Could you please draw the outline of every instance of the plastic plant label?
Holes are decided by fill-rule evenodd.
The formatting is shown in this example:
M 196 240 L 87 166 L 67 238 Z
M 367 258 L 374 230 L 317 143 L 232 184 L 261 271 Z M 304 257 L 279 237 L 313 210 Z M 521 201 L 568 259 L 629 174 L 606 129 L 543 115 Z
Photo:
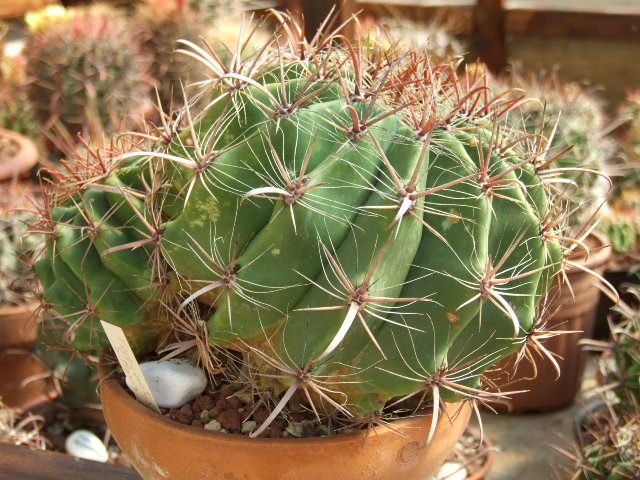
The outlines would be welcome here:
M 139 402 L 160 414 L 160 411 L 146 380 L 131 348 L 122 329 L 119 327 L 104 321 L 101 321 L 102 326 L 125 374 L 127 378 L 127 382 Z

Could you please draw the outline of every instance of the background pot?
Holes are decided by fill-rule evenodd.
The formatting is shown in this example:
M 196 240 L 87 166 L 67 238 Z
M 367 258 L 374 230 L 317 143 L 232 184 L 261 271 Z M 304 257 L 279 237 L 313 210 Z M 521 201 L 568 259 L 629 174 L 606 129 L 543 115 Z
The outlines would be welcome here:
M 463 467 L 466 471 L 465 480 L 484 480 L 492 469 L 496 455 L 496 449 L 493 443 L 489 437 L 481 434 L 480 430 L 476 427 L 470 425 L 466 430 L 454 449 L 447 459 L 447 463 L 452 464 L 451 470 L 447 471 L 441 470 L 436 478 L 439 480 L 450 480 L 461 477 L 460 471 Z M 453 471 L 456 466 L 458 471 Z
M 373 427 L 365 441 L 365 432 L 349 433 L 331 437 L 304 439 L 281 439 L 249 438 L 242 435 L 217 433 L 179 424 L 154 413 L 131 397 L 115 378 L 101 381 L 101 393 L 105 419 L 114 437 L 133 465 L 146 480 L 173 478 L 184 480 L 198 479 L 289 480 L 295 479 L 316 480 L 331 479 L 426 480 L 433 477 L 467 426 L 471 411 L 470 403 L 450 404 L 440 417 L 435 437 L 428 447 L 423 447 L 431 421 L 429 416 L 417 416 L 394 423 L 393 428 L 402 430 L 404 437 L 385 427 Z M 100 374 L 104 380 L 106 370 L 103 364 Z
M 36 146 L 30 139 L 16 132 L 9 130 L 0 128 L 0 141 L 8 141 L 16 144 L 17 150 L 13 156 L 8 157 L 0 156 L 0 180 L 7 180 L 27 174 L 37 163 L 39 158 L 39 154 Z
M 29 380 L 40 376 L 47 371 L 34 356 L 33 352 L 37 333 L 37 320 L 34 313 L 36 308 L 35 304 L 16 306 L 0 306 L 0 396 L 6 406 L 15 407 L 27 410 L 32 406 L 48 398 L 45 393 L 46 383 L 41 377 L 33 381 Z
M 543 346 L 555 355 L 561 370 L 561 376 L 557 379 L 556 369 L 550 361 L 535 354 L 537 374 L 530 362 L 525 359 L 515 366 L 516 356 L 512 355 L 503 360 L 486 375 L 495 385 L 497 390 L 504 391 L 528 390 L 524 393 L 510 395 L 511 411 L 506 405 L 497 404 L 491 406 L 502 412 L 522 413 L 553 410 L 562 408 L 572 403 L 579 389 L 587 354 L 581 351 L 578 342 L 583 338 L 592 338 L 600 292 L 594 284 L 598 282 L 595 277 L 579 269 L 573 268 L 566 273 L 571 289 L 565 284 L 556 283 L 550 290 L 546 307 L 548 312 L 556 312 L 547 324 L 546 330 L 578 331 L 583 333 L 564 334 L 543 340 Z M 587 268 L 599 274 L 603 273 L 612 251 L 607 238 L 599 232 L 593 232 L 586 240 L 591 250 L 589 257 L 574 260 Z

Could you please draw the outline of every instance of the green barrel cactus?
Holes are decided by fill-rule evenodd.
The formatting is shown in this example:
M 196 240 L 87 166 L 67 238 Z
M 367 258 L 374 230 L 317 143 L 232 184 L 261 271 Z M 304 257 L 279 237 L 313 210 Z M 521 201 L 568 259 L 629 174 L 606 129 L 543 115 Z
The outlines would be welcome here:
M 50 311 L 75 349 L 98 350 L 107 347 L 97 320 L 105 320 L 122 326 L 139 355 L 165 346 L 171 333 L 198 346 L 204 365 L 213 365 L 231 350 L 242 357 L 253 379 L 280 396 L 281 406 L 298 390 L 314 403 L 359 419 L 378 414 L 393 399 L 440 402 L 478 395 L 481 374 L 496 361 L 516 350 L 535 322 L 538 304 L 563 262 L 564 236 L 555 234 L 563 211 L 563 196 L 555 196 L 538 169 L 546 166 L 536 138 L 502 126 L 502 117 L 517 103 L 491 94 L 483 77 L 456 73 L 455 64 L 434 65 L 422 51 L 380 51 L 327 35 L 303 43 L 297 26 L 276 12 L 283 25 L 281 40 L 244 61 L 223 65 L 204 49 L 185 43 L 181 49 L 210 68 L 211 82 L 199 95 L 209 95 L 210 102 L 200 113 L 185 108 L 173 123 L 141 136 L 120 153 L 95 154 L 52 189 L 42 223 L 49 233 L 47 253 L 35 264 Z

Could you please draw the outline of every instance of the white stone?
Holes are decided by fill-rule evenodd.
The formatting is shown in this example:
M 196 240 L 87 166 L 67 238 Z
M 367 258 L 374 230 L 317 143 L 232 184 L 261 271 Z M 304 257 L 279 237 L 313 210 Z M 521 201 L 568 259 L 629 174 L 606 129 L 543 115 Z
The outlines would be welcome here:
M 465 480 L 467 477 L 467 471 L 462 464 L 458 463 L 451 462 L 447 462 L 442 465 L 436 477 L 436 480 Z
M 101 462 L 107 462 L 109 455 L 104 443 L 91 431 L 81 429 L 73 432 L 65 439 L 65 448 L 68 454 L 76 457 Z
M 250 433 L 256 428 L 257 424 L 254 420 L 248 420 L 243 423 L 242 424 L 241 429 L 241 433 L 244 434 L 248 434 Z
M 185 359 L 170 359 L 162 362 L 154 361 L 139 364 L 158 406 L 162 408 L 178 408 L 191 401 L 205 390 L 208 383 L 206 373 Z

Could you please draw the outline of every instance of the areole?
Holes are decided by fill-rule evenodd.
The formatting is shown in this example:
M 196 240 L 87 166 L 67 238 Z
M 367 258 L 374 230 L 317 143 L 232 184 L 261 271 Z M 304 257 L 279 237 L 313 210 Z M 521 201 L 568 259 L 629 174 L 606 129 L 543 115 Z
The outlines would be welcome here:
M 211 432 L 177 423 L 156 414 L 139 403 L 125 391 L 117 379 L 108 377 L 108 370 L 103 363 L 100 367 L 102 400 L 105 419 L 118 444 L 136 469 L 147 480 L 181 479 L 224 479 L 263 480 L 300 479 L 311 480 L 338 479 L 425 480 L 433 477 L 466 428 L 471 414 L 471 405 L 467 402 L 446 405 L 439 418 L 435 436 L 428 446 L 424 446 L 431 423 L 431 415 L 419 415 L 393 422 L 392 428 L 378 426 L 366 431 L 312 439 L 252 439 L 242 435 Z

